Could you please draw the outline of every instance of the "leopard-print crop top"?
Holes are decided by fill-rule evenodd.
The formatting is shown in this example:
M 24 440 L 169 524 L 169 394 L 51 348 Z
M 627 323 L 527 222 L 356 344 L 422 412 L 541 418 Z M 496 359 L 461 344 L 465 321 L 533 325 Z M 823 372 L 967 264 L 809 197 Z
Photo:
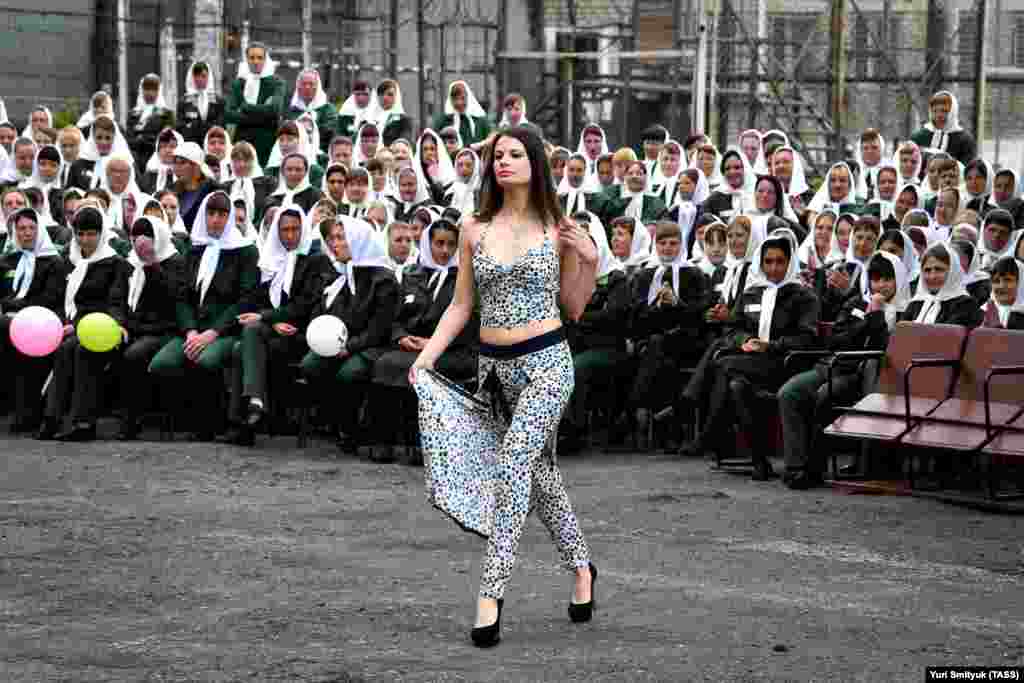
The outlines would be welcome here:
M 557 299 L 560 289 L 560 262 L 552 241 L 546 233 L 543 243 L 527 250 L 510 264 L 506 265 L 489 254 L 484 246 L 490 223 L 484 229 L 474 251 L 473 266 L 476 286 L 480 299 L 480 319 L 482 327 L 510 329 L 524 326 L 530 323 L 550 319 L 560 319 L 560 314 Z

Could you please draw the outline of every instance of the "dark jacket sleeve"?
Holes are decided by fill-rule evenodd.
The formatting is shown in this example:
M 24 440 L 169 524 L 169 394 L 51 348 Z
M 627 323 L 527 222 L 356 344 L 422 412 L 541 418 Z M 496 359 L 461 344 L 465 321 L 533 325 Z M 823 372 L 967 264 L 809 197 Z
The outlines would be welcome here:
M 837 318 L 828 342 L 829 348 L 834 351 L 855 350 L 884 350 L 888 343 L 889 331 L 885 319 L 884 311 L 867 313 L 863 304 L 852 298 L 844 306 Z
M 185 279 L 185 259 L 180 257 L 172 257 L 162 262 L 146 268 L 146 289 L 148 294 L 159 300 L 175 302 L 175 306 L 186 298 L 187 290 Z M 167 321 L 151 320 L 139 320 L 130 331 L 136 336 L 157 335 L 164 335 L 169 327 Z
M 781 353 L 812 348 L 817 345 L 818 329 L 820 306 L 818 299 L 809 289 L 801 285 L 789 285 L 788 289 L 795 290 L 789 300 L 790 314 L 795 317 L 794 323 L 785 330 L 786 334 L 770 341 L 769 346 L 771 351 Z
M 941 313 L 940 322 L 946 324 L 961 325 L 970 328 L 980 327 L 984 319 L 984 314 L 972 296 L 962 296 L 944 303 Z
M 238 263 L 239 301 L 234 304 L 223 309 L 209 327 L 217 331 L 219 336 L 227 336 L 233 332 L 238 324 L 237 320 L 241 307 L 241 303 L 252 297 L 254 291 L 260 286 L 260 271 L 258 267 L 259 251 L 254 245 L 249 245 L 238 250 Z
M 322 291 L 330 283 L 325 281 L 327 275 L 320 266 L 322 260 L 315 256 L 307 256 L 303 261 L 303 268 L 299 276 L 301 281 L 293 283 L 292 292 L 286 304 L 263 315 L 264 321 L 270 324 L 287 323 L 299 328 L 306 326 L 310 320 L 312 312 L 320 298 Z
M 387 276 L 375 274 L 373 288 L 372 316 L 366 328 L 362 333 L 348 340 L 347 350 L 352 354 L 377 346 L 388 346 L 393 321 L 399 297 L 398 283 L 391 274 L 387 272 Z

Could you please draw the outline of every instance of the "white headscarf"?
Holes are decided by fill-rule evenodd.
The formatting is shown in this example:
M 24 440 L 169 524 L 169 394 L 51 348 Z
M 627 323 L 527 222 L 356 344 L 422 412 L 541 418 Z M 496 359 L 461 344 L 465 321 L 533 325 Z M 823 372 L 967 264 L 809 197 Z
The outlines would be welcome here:
M 233 178 L 230 189 L 230 196 L 233 202 L 236 198 L 241 198 L 245 201 L 247 206 L 251 206 L 255 207 L 255 187 L 252 179 L 263 177 L 263 170 L 260 164 L 254 148 L 251 148 L 250 143 L 242 141 L 238 145 L 248 145 L 253 156 L 250 176 L 242 177 L 235 176 L 232 168 L 231 175 Z M 230 153 L 227 156 L 230 163 Z
M 196 106 L 200 114 L 200 117 L 205 121 L 208 115 L 209 107 L 210 102 L 215 98 L 215 90 L 214 86 L 215 80 L 213 70 L 209 62 L 201 62 L 206 67 L 208 75 L 207 85 L 203 90 L 199 90 L 195 84 L 193 70 L 199 62 L 193 62 L 186 73 L 185 85 L 186 87 L 186 97 L 194 97 Z
M 461 128 L 461 122 L 460 115 L 455 108 L 453 102 L 453 90 L 458 85 L 462 86 L 466 95 L 466 104 L 464 114 L 468 117 L 469 127 L 471 135 L 475 137 L 476 134 L 474 118 L 486 118 L 486 113 L 476 98 L 467 82 L 463 80 L 458 80 L 450 83 L 447 98 L 444 107 L 444 113 L 448 116 L 452 116 L 453 125 L 458 132 Z
M 437 150 L 438 178 L 434 181 L 442 185 L 449 185 L 455 181 L 456 175 L 452 161 L 442 140 L 438 134 L 428 127 L 421 133 L 416 145 L 415 155 L 413 160 L 414 170 L 424 175 L 426 180 L 426 172 L 423 168 L 422 159 L 422 143 L 425 137 L 430 136 L 434 140 Z
M 586 159 L 587 163 L 587 177 L 594 176 L 594 182 L 597 182 L 597 162 L 600 157 L 610 153 L 605 132 L 601 126 L 595 123 L 587 123 L 582 129 L 579 138 L 578 146 L 576 151 Z M 602 140 L 602 144 L 600 152 L 597 158 L 591 159 L 586 153 L 586 147 L 584 143 L 585 134 L 589 130 L 595 130 L 599 132 Z
M 18 245 L 15 234 L 9 237 L 5 246 L 5 252 L 11 253 L 20 251 L 22 255 L 17 264 L 12 283 L 12 290 L 15 294 L 15 299 L 23 299 L 27 294 L 33 281 L 36 261 L 39 257 L 54 256 L 60 254 L 53 243 L 45 224 L 41 221 L 38 213 L 29 207 L 15 211 L 12 217 L 24 214 L 32 216 L 36 223 L 37 227 L 35 242 L 30 249 L 23 249 Z
M 703 205 L 711 194 L 709 184 L 702 170 L 691 166 L 681 170 L 676 176 L 676 182 L 671 186 L 667 186 L 665 192 L 664 197 L 666 205 L 669 210 L 677 206 L 684 206 L 688 204 L 697 205 Z M 698 177 L 693 195 L 691 199 L 686 199 L 678 192 L 678 182 L 683 173 L 689 170 L 697 171 Z
M 394 101 L 390 109 L 384 109 L 382 102 L 378 99 L 374 122 L 379 131 L 382 135 L 392 115 L 405 115 L 402 93 L 400 85 L 397 80 L 390 79 L 390 83 L 395 89 L 395 96 Z
M 777 138 L 782 140 L 783 146 L 776 149 L 781 149 L 784 147 L 791 148 L 791 143 L 788 136 L 784 131 L 777 129 L 772 129 L 760 135 L 761 143 L 761 150 L 757 159 L 754 164 L 755 172 L 759 175 L 771 174 L 771 170 L 768 165 L 768 161 L 766 148 L 766 144 L 769 138 Z M 794 159 L 794 168 L 796 163 Z
M 379 114 L 379 102 L 375 90 L 371 88 L 370 93 L 369 100 L 365 108 L 358 108 L 354 94 L 350 94 L 338 111 L 339 116 L 351 116 L 353 119 L 353 127 L 358 131 L 365 122 L 375 122 Z
M 902 262 L 908 278 L 908 283 L 912 282 L 920 276 L 920 262 L 912 241 L 909 235 L 901 231 L 899 233 L 903 248 Z M 880 236 L 876 247 L 876 251 L 880 250 L 881 245 L 887 240 L 884 239 L 885 231 Z
M 81 115 L 76 124 L 77 128 L 84 129 L 92 125 L 98 115 L 105 115 L 113 119 L 114 117 L 113 101 L 109 94 L 102 90 L 94 93 L 90 99 L 89 109 Z M 97 114 L 92 100 L 99 94 L 106 95 L 107 99 L 111 106 L 111 112 L 108 114 Z
M 983 224 L 981 233 L 977 247 L 981 253 L 983 258 L 983 267 L 990 268 L 996 261 L 1008 256 L 1014 256 L 1017 243 L 1024 232 L 1011 229 L 1011 233 L 1007 243 L 1004 248 L 998 251 L 994 251 L 988 247 L 987 238 L 987 227 L 995 210 L 1005 214 L 1009 212 L 1003 209 L 996 209 L 987 214 Z M 1009 215 L 1010 223 L 1013 224 L 1013 216 Z
M 152 115 L 156 112 L 161 109 L 165 110 L 169 108 L 164 96 L 163 85 L 159 75 L 151 72 L 139 80 L 136 103 L 133 112 L 139 115 L 139 120 L 137 127 L 141 129 Z M 143 91 L 143 82 L 147 79 L 153 79 L 154 77 L 158 82 L 157 96 L 152 104 L 146 104 Z
M 302 155 L 307 161 L 309 167 L 317 163 L 317 156 L 318 150 L 313 148 L 310 140 L 309 135 L 304 126 L 296 121 L 295 126 L 298 132 L 297 153 Z M 280 169 L 283 163 L 282 152 L 279 139 L 273 144 L 266 168 L 276 168 Z
M 945 126 L 941 129 L 936 128 L 930 117 L 928 121 L 924 124 L 924 128 L 931 132 L 932 135 L 929 147 L 937 150 L 946 151 L 949 140 L 949 135 L 953 133 L 962 131 L 959 121 L 959 105 L 958 100 L 955 95 L 949 91 L 942 90 L 935 93 L 932 98 L 941 95 L 946 95 L 950 98 L 951 104 L 949 113 L 947 114 Z
M 992 166 L 986 161 L 979 157 L 969 163 L 977 163 L 981 165 L 985 173 L 985 186 L 981 194 L 976 195 L 969 192 L 966 188 L 966 181 L 962 192 L 962 200 L 964 207 L 973 200 L 985 198 L 979 209 L 979 213 L 984 213 L 988 207 L 996 206 L 991 198 L 993 190 L 995 172 Z M 965 165 L 963 177 L 966 180 L 967 169 Z
M 242 234 L 237 225 L 234 211 L 229 208 L 228 221 L 219 238 L 212 237 L 207 230 L 207 206 L 211 198 L 221 194 L 231 202 L 226 192 L 215 191 L 204 198 L 192 227 L 191 234 L 191 243 L 196 246 L 206 245 L 201 258 L 194 285 L 200 292 L 199 304 L 203 303 L 210 284 L 215 277 L 221 252 L 239 249 L 254 243 L 254 238 Z
M 802 195 L 808 191 L 809 187 L 807 182 L 803 160 L 801 155 L 788 142 L 783 146 L 777 148 L 774 152 L 789 151 L 793 157 L 792 172 L 789 187 L 786 193 L 789 197 L 794 197 Z M 763 175 L 771 175 L 770 170 L 763 173 L 757 172 Z M 851 192 L 853 179 L 851 175 Z
M 162 262 L 178 254 L 177 250 L 172 241 L 171 227 L 163 220 L 147 216 L 141 216 L 136 222 L 143 220 L 148 221 L 154 232 L 154 249 L 157 260 Z M 146 283 L 145 264 L 139 257 L 133 247 L 127 258 L 128 263 L 134 268 L 129 280 L 128 303 L 130 310 L 135 311 Z
M 158 134 L 154 150 L 146 165 L 146 172 L 157 172 L 157 179 L 154 188 L 154 192 L 158 192 L 165 189 L 170 189 L 168 179 L 173 176 L 174 167 L 173 158 L 171 164 L 166 165 L 161 162 L 159 155 L 160 136 Z M 165 128 L 160 135 L 169 130 L 173 135 L 176 141 L 176 148 L 185 142 L 183 136 L 172 128 Z
M 478 154 L 470 148 L 464 148 L 457 153 L 455 162 L 457 163 L 459 158 L 465 154 L 471 155 L 474 163 L 474 169 L 469 181 L 463 181 L 456 172 L 456 179 L 449 192 L 451 198 L 449 206 L 457 209 L 464 214 L 472 213 L 476 208 L 476 192 L 481 188 L 481 161 Z
M 912 141 L 908 140 L 901 143 L 898 147 L 892 158 L 893 163 L 897 169 L 898 179 L 898 183 L 901 187 L 907 184 L 919 185 L 920 181 L 920 174 L 923 161 L 923 156 L 920 149 L 917 144 Z M 914 172 L 912 177 L 908 178 L 902 176 L 900 160 L 900 152 L 904 149 L 912 149 L 916 160 Z
M 417 161 L 413 160 L 413 166 L 403 166 L 397 171 L 394 198 L 402 208 L 401 213 L 406 213 L 414 206 L 426 202 L 429 198 L 429 192 L 422 174 L 418 172 L 415 167 Z M 401 176 L 406 173 L 412 173 L 416 179 L 417 185 L 416 194 L 412 202 L 407 202 L 402 199 L 398 187 L 400 183 Z
M 962 282 L 965 288 L 970 285 L 983 281 L 989 280 L 990 276 L 988 272 L 982 269 L 982 254 L 975 244 L 973 251 L 973 255 L 969 264 L 967 270 L 964 274 Z
M 101 232 L 97 246 L 92 255 L 87 258 L 82 255 L 77 236 L 71 240 L 68 251 L 68 258 L 73 267 L 72 272 L 68 275 L 65 296 L 65 314 L 68 321 L 73 321 L 77 314 L 77 306 L 75 302 L 75 298 L 80 287 L 86 276 L 90 264 L 118 255 L 109 244 L 109 237 L 108 220 L 103 220 Z M 100 214 L 98 210 L 87 207 L 79 212 L 76 217 L 80 215 L 82 211 L 93 210 Z M 41 232 L 46 232 L 45 228 L 40 228 Z
M 34 141 L 34 130 L 32 127 L 31 114 L 37 111 L 43 111 L 47 117 L 47 127 L 53 128 L 53 116 L 51 111 L 48 107 L 41 105 L 37 105 L 31 110 L 28 123 L 21 133 L 21 137 L 25 137 Z
M 101 187 L 101 183 L 105 182 L 106 175 L 105 168 L 107 161 L 116 156 L 127 155 L 131 159 L 131 152 L 126 140 L 120 130 L 115 121 L 108 116 L 101 114 L 98 118 L 106 118 L 113 123 L 115 131 L 113 145 L 108 155 L 101 156 L 95 142 L 96 128 L 94 122 L 88 139 L 84 144 L 80 153 L 80 158 L 89 161 L 95 162 L 93 173 L 92 187 L 87 189 Z M 134 160 L 131 165 L 134 167 Z
M 281 164 L 279 174 L 279 181 L 277 187 L 270 196 L 283 196 L 281 204 L 283 206 L 293 204 L 295 196 L 303 192 L 310 187 L 309 179 L 310 175 L 310 164 L 307 158 L 298 152 L 295 152 L 284 157 Z M 302 179 L 296 187 L 291 189 L 288 188 L 283 166 L 286 161 L 292 157 L 302 159 L 305 163 L 305 173 Z
M 530 123 L 527 118 L 527 105 L 524 97 L 520 96 L 519 100 L 521 105 L 522 113 L 519 123 L 520 126 Z M 508 117 L 507 111 L 503 111 L 502 116 L 499 123 L 499 127 L 502 128 L 510 126 L 511 124 Z
M 19 185 L 20 190 L 33 187 L 38 188 L 43 196 L 43 203 L 44 217 L 52 217 L 49 196 L 49 191 L 62 189 L 61 178 L 65 163 L 58 145 L 43 145 L 36 152 L 31 176 Z M 55 149 L 59 159 L 57 172 L 52 180 L 46 181 L 42 176 L 39 169 L 39 158 L 43 150 L 49 148 Z
M 293 90 L 293 95 L 290 104 L 290 108 L 294 110 L 298 110 L 305 113 L 311 113 L 315 115 L 317 110 L 328 103 L 327 95 L 323 87 L 321 78 L 318 70 L 314 68 L 307 68 L 298 73 L 295 80 Z M 310 73 L 316 76 L 317 87 L 312 102 L 306 103 L 299 94 L 299 82 L 302 77 Z
M 745 152 L 743 155 L 747 162 L 756 173 L 763 173 L 768 171 L 764 153 L 762 133 L 757 129 L 745 129 L 738 135 L 735 146 L 742 150 L 744 137 L 756 137 L 758 141 L 758 153 L 755 159 L 752 161 L 747 158 Z M 762 170 L 757 172 L 759 162 Z
M 936 295 L 929 292 L 923 277 L 912 300 L 923 302 L 914 322 L 934 324 L 938 316 L 943 302 L 959 297 L 968 295 L 963 283 L 964 274 L 958 253 L 942 241 L 931 245 L 926 251 L 922 259 L 922 264 L 928 259 L 929 255 L 942 251 L 947 255 L 950 263 L 949 269 L 944 284 Z
M 708 185 L 711 190 L 718 190 L 724 182 L 721 172 L 722 155 L 712 143 L 708 142 L 704 145 L 698 145 L 694 151 L 690 160 L 689 168 L 697 169 L 703 172 L 699 159 L 702 151 L 701 147 L 706 146 L 710 146 L 714 149 L 715 157 L 713 167 L 712 176 L 706 179 Z
M 653 241 L 647 228 L 640 222 L 636 220 L 631 243 L 630 253 L 625 262 L 621 262 L 623 267 L 638 266 L 642 266 L 650 259 Z
M 870 175 L 874 187 L 877 193 L 877 173 L 882 167 L 886 165 L 885 151 L 886 145 L 884 138 L 879 134 L 878 139 L 881 151 L 881 155 L 879 163 L 874 166 L 869 166 L 864 162 L 862 153 L 861 144 L 857 144 L 854 153 L 854 159 L 860 169 L 856 190 L 856 194 L 861 197 L 867 198 L 868 194 L 868 189 L 867 180 Z M 897 178 L 899 177 L 897 168 Z
M 237 77 L 245 81 L 243 87 L 243 97 L 249 105 L 258 105 L 261 79 L 274 77 L 278 63 L 271 58 L 269 48 L 261 44 L 250 44 L 249 49 L 258 47 L 264 50 L 266 59 L 259 75 L 251 73 L 245 53 L 239 61 Z
M 662 146 L 662 150 L 659 154 L 659 158 L 653 170 L 653 174 L 649 171 L 651 187 L 662 187 L 661 192 L 667 205 L 671 204 L 669 197 L 669 186 L 677 181 L 678 176 L 684 169 L 683 162 L 685 158 L 685 152 L 681 144 L 677 140 L 667 139 Z M 660 158 L 670 146 L 674 147 L 678 152 L 680 160 L 676 173 L 671 176 L 664 175 L 664 168 Z
M 110 196 L 111 201 L 107 214 L 112 221 L 111 227 L 120 229 L 127 232 L 131 226 L 125 226 L 123 216 L 123 200 L 130 195 L 136 203 L 136 213 L 140 216 L 143 209 L 143 200 L 144 194 L 137 184 L 135 166 L 134 161 L 130 154 L 121 153 L 111 156 L 104 168 L 104 176 L 101 181 L 100 188 L 106 191 Z M 129 170 L 129 180 L 124 190 L 118 194 L 111 189 L 108 176 L 109 162 L 117 160 L 127 163 Z
M 603 224 L 596 214 L 588 211 L 589 216 L 588 231 L 597 246 L 598 254 L 598 265 L 596 275 L 597 280 L 604 278 L 614 271 L 624 271 L 624 266 L 612 253 L 606 232 Z
M 211 134 L 214 130 L 218 130 L 223 133 L 225 140 L 225 145 L 223 156 L 220 160 L 219 169 L 220 172 L 219 181 L 224 184 L 233 179 L 234 174 L 231 162 L 231 153 L 233 149 L 233 145 L 230 134 L 225 128 L 218 126 L 214 126 L 209 129 L 204 137 L 203 146 L 203 152 L 207 155 L 213 156 L 209 151 L 208 147 Z M 262 169 L 259 169 L 258 159 L 254 159 L 254 169 L 258 169 L 262 176 Z
M 428 289 L 433 287 L 432 299 L 436 299 L 448 276 L 450 269 L 458 267 L 459 255 L 457 249 L 447 264 L 439 264 L 433 257 L 431 247 L 431 226 L 422 230 L 419 245 L 419 263 L 424 267 L 434 271 L 427 283 Z
M 289 204 L 277 212 L 268 235 L 262 247 L 258 264 L 263 283 L 270 282 L 269 295 L 274 308 L 280 307 L 283 293 L 290 296 L 293 282 L 295 266 L 299 255 L 308 255 L 313 239 L 310 222 L 304 210 L 299 205 Z M 287 214 L 298 214 L 301 224 L 301 232 L 299 242 L 296 248 L 289 251 L 280 240 L 279 226 L 281 218 Z
M 836 226 L 838 222 L 838 213 L 832 209 L 827 209 L 815 216 L 815 224 L 799 247 L 797 253 L 799 261 L 814 269 L 821 267 L 830 262 L 843 261 L 845 256 L 839 246 L 836 234 Z M 817 222 L 823 217 L 831 214 L 833 221 L 833 227 L 831 231 L 830 246 L 825 259 L 821 259 L 817 252 L 815 237 Z
M 832 165 L 826 175 L 821 185 L 810 202 L 808 207 L 811 211 L 820 212 L 824 209 L 830 207 L 838 210 L 841 205 L 855 203 L 856 179 L 849 166 L 844 162 L 839 162 Z M 844 168 L 847 172 L 850 180 L 848 194 L 844 197 L 836 201 L 831 198 L 830 189 L 830 181 L 832 173 L 839 167 Z
M 751 228 L 744 256 L 738 259 L 727 249 L 725 264 L 727 270 L 722 283 L 722 297 L 725 302 L 733 300 L 740 295 L 739 286 L 743 269 L 745 263 L 751 263 L 761 244 L 766 238 L 763 221 L 756 221 L 753 217 L 747 216 L 751 223 Z M 751 281 L 748 274 L 747 282 Z
M 1004 328 L 1007 326 L 1010 314 L 1015 312 L 1024 314 L 1024 262 L 1016 259 L 1011 256 L 1006 256 L 998 260 L 1012 260 L 1016 266 L 1018 274 L 1018 283 L 1015 301 L 1013 304 L 1004 306 L 998 303 L 993 292 L 988 303 L 983 309 L 989 306 L 994 307 L 998 315 L 1000 323 Z
M 9 121 L 6 106 L 4 100 L 0 97 L 0 123 Z M 524 104 L 524 115 L 525 113 L 525 102 Z
M 672 271 L 672 288 L 675 296 L 679 298 L 679 272 L 681 268 L 687 267 L 685 240 L 684 234 L 680 230 L 681 248 L 676 257 L 669 262 L 664 262 L 655 250 L 648 262 L 655 270 L 649 287 L 647 301 L 648 306 L 653 304 L 662 286 L 662 279 L 667 272 Z
M 588 211 L 586 203 L 586 175 L 578 188 L 572 187 L 567 171 L 563 176 L 557 188 L 557 194 L 560 196 L 566 196 L 566 212 L 570 215 L 575 212 Z M 586 168 L 586 159 L 585 155 L 578 153 L 572 153 L 566 163 L 566 166 L 574 158 L 583 160 Z
M 343 225 L 352 259 L 345 263 L 338 262 L 330 250 L 325 250 L 338 275 L 334 281 L 325 288 L 326 308 L 330 308 L 341 289 L 347 285 L 352 295 L 356 296 L 355 268 L 369 266 L 389 268 L 387 249 L 372 226 L 366 221 L 338 215 L 337 221 Z
M 374 152 L 374 156 L 382 147 L 381 129 L 378 125 L 371 122 L 364 122 L 359 128 L 354 143 L 352 155 L 352 162 L 354 167 L 366 165 L 364 164 L 374 157 L 366 157 L 362 151 L 362 138 L 364 129 L 368 126 L 372 126 L 378 133 L 378 144 Z
M 904 262 L 893 255 L 886 252 L 876 251 L 868 261 L 867 266 L 861 270 L 860 283 L 864 301 L 870 303 L 872 295 L 871 293 L 869 273 L 871 262 L 877 259 L 884 259 L 892 265 L 896 282 L 896 290 L 892 298 L 884 304 L 884 314 L 888 329 L 892 330 L 898 320 L 899 316 L 906 308 L 911 298 L 910 287 L 910 280 Z
M 800 284 L 799 273 L 799 262 L 794 244 L 795 239 L 790 231 L 790 235 L 777 235 L 769 237 L 758 246 L 751 262 L 749 273 L 744 291 L 749 291 L 754 288 L 759 287 L 763 288 L 760 306 L 758 332 L 758 338 L 766 342 L 771 342 L 771 326 L 779 290 L 783 287 L 790 284 Z M 776 246 L 785 239 L 790 245 L 790 257 L 787 272 L 780 282 L 774 283 L 769 280 L 762 269 L 763 253 L 766 248 Z

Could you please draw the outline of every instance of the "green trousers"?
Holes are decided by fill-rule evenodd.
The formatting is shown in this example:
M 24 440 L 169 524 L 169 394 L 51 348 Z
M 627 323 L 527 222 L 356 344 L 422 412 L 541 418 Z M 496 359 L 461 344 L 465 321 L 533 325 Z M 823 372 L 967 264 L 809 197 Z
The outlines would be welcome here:
M 149 366 L 149 372 L 164 376 L 183 376 L 191 364 L 184 353 L 185 337 L 175 337 L 165 344 L 155 356 Z M 195 363 L 196 367 L 209 372 L 223 369 L 228 367 L 236 338 L 237 337 L 220 337 L 204 349 Z
M 373 363 L 361 353 L 355 353 L 342 359 L 321 357 L 310 350 L 301 361 L 301 372 L 311 383 L 322 405 L 329 409 L 336 408 L 341 430 L 352 437 L 359 433 L 359 417 L 373 372 Z

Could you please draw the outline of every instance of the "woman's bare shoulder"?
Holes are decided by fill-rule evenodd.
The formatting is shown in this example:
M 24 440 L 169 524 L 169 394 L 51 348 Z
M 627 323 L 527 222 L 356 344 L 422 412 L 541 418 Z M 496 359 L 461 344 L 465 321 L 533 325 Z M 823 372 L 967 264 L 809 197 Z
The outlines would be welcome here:
M 466 244 L 474 248 L 479 241 L 483 225 L 477 217 L 472 215 L 466 215 L 461 219 L 460 226 L 460 231 Z

